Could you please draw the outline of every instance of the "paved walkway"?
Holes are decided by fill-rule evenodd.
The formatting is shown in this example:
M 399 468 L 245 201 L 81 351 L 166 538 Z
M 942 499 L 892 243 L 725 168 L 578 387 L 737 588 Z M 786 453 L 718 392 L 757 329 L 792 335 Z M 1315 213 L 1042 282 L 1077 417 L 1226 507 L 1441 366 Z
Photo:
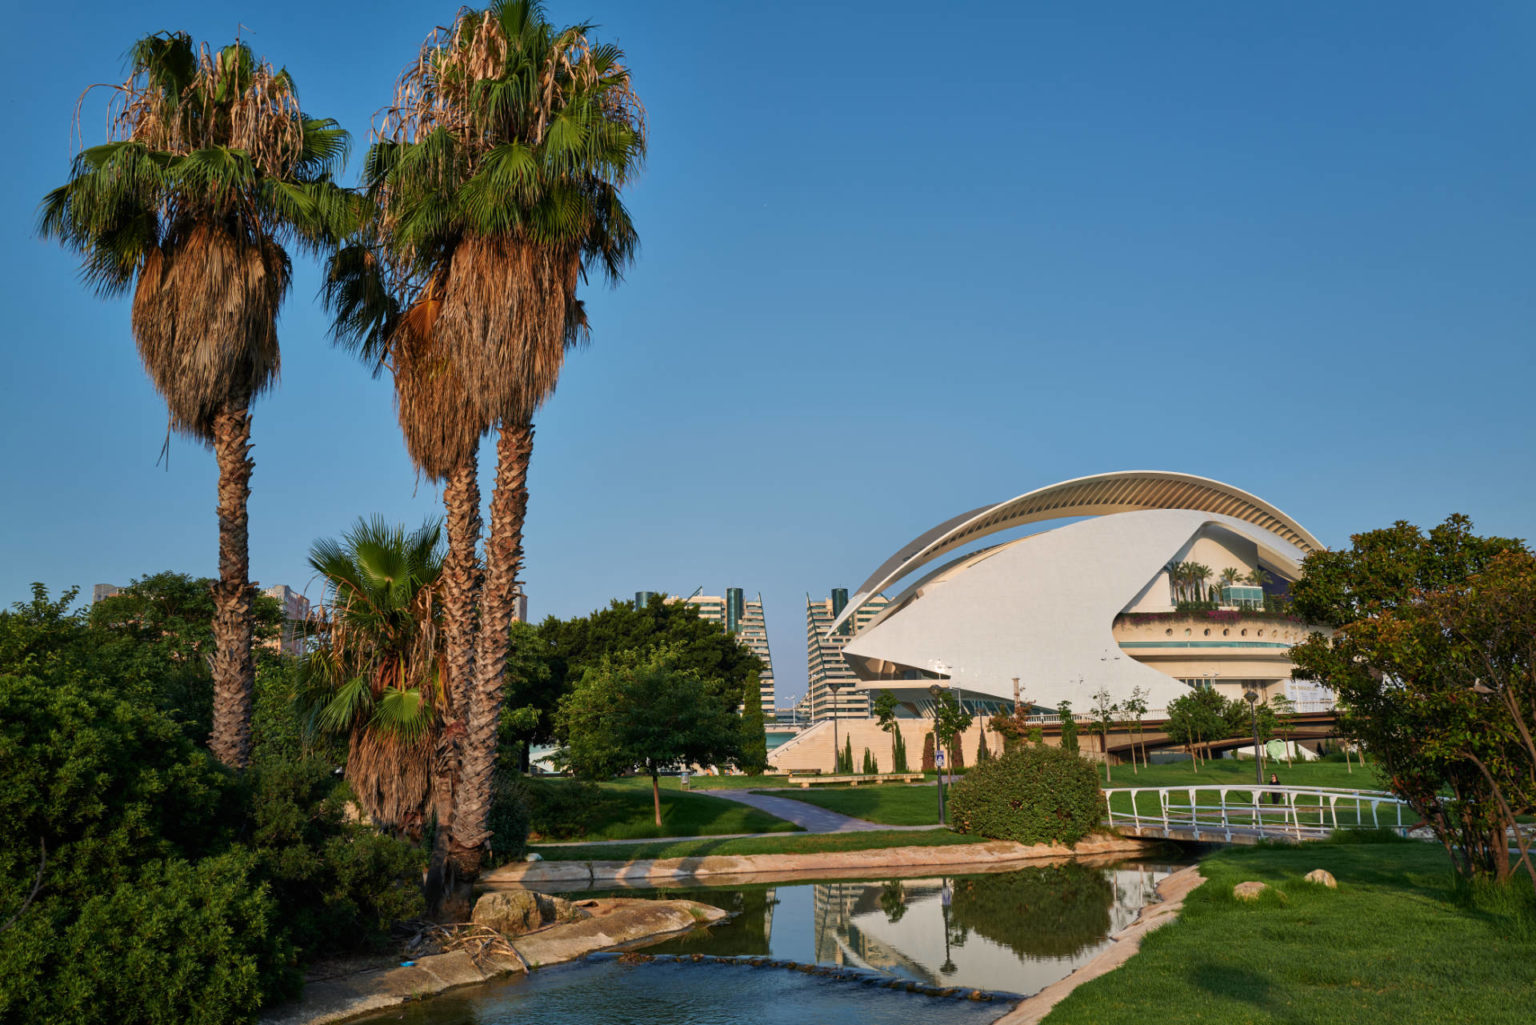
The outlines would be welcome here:
M 837 833 L 863 831 L 919 831 L 939 828 L 936 824 L 909 826 L 884 825 L 836 813 L 802 801 L 733 789 L 705 789 L 691 791 L 745 804 L 800 826 L 806 833 Z M 591 841 L 577 841 L 552 843 L 538 842 L 535 847 L 604 846 L 747 838 L 788 837 L 799 834 L 783 832 L 770 833 L 749 833 Z
M 794 823 L 809 833 L 832 833 L 885 830 L 921 830 L 938 828 L 936 824 L 923 826 L 893 826 L 880 824 L 840 814 L 803 801 L 734 789 L 699 790 L 711 796 L 741 803 Z

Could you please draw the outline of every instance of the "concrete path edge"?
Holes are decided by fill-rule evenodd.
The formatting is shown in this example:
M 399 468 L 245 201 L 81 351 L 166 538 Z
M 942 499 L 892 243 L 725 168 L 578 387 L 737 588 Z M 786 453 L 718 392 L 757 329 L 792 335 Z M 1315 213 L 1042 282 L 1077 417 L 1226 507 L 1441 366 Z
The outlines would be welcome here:
M 681 880 L 709 882 L 766 880 L 770 878 L 845 878 L 877 876 L 891 872 L 934 871 L 976 872 L 1001 871 L 1032 862 L 1090 856 L 1116 855 L 1122 858 L 1143 854 L 1163 846 L 1161 841 L 1099 835 L 1070 847 L 1063 845 L 1025 845 L 1005 840 L 943 846 L 918 846 L 795 854 L 721 856 L 625 861 L 543 861 L 508 864 L 483 875 L 480 883 L 487 888 L 579 889 L 612 884 L 643 885 Z

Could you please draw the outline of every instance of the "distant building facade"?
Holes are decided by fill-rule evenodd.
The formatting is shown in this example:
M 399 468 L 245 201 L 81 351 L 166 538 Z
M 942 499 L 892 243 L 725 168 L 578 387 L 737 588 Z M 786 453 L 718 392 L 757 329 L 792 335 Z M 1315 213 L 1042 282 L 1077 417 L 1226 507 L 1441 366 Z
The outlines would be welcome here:
M 104 583 L 98 583 L 93 586 L 92 593 L 92 602 L 95 603 L 116 595 L 121 593 L 122 588 L 118 586 Z
M 771 720 L 775 714 L 775 684 L 761 593 L 755 600 L 746 601 L 742 587 L 728 587 L 723 596 L 705 596 L 697 593 L 681 600 L 695 608 L 701 618 L 720 625 L 761 661 L 763 667 L 759 679 L 759 689 L 764 717 Z M 641 591 L 635 595 L 636 608 L 646 605 L 655 592 Z
M 833 718 L 867 718 L 870 714 L 870 691 L 859 689 L 859 680 L 843 656 L 843 648 L 857 631 L 880 614 L 889 602 L 883 595 L 872 595 L 834 631 L 834 622 L 843 615 L 848 604 L 847 588 L 834 588 L 828 599 L 813 601 L 807 596 L 807 692 L 797 708 L 811 721 Z
M 308 599 L 287 585 L 278 585 L 264 589 L 264 593 L 277 601 L 283 614 L 283 620 L 279 636 L 261 642 L 266 648 L 297 656 L 305 654 L 311 607 Z

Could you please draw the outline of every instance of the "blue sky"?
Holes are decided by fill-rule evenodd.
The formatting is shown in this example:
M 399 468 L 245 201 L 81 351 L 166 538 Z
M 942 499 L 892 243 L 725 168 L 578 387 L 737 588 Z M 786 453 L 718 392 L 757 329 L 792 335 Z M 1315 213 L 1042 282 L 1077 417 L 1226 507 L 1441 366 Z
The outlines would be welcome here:
M 554 18 L 591 20 L 626 49 L 650 117 L 651 160 L 629 199 L 644 247 L 623 287 L 587 291 L 594 344 L 573 359 L 537 426 L 525 573 L 534 616 L 579 614 L 638 589 L 716 593 L 731 584 L 764 594 L 782 696 L 804 690 L 804 595 L 857 584 L 897 546 L 949 515 L 1062 479 L 1114 469 L 1173 469 L 1219 478 L 1279 504 L 1330 545 L 1402 517 L 1426 525 L 1460 510 L 1484 532 L 1536 537 L 1532 410 L 1536 137 L 1530 76 L 1536 5 L 1398 3 L 633 3 L 557 0 Z M 31 581 L 88 587 L 168 568 L 209 575 L 216 569 L 213 457 L 180 438 L 159 468 L 166 413 L 136 361 L 125 300 L 102 302 L 79 287 L 72 258 L 33 236 L 37 200 L 67 175 L 75 101 L 86 85 L 120 79 L 122 53 L 136 35 L 172 27 L 220 42 L 237 32 L 296 76 L 307 111 L 341 119 L 357 136 L 348 181 L 357 173 L 370 119 L 430 27 L 453 17 L 451 3 L 31 3 L 13 13 L 4 42 L 4 135 L 12 153 L 0 220 L 0 295 L 6 328 L 0 390 L 0 602 L 23 599 Z M 256 406 L 251 548 L 253 576 L 318 592 L 304 561 L 309 543 L 368 513 L 415 522 L 437 510 L 435 489 L 416 479 L 400 444 L 388 385 L 328 345 L 312 267 L 301 263 L 281 321 L 283 383 Z M 103 140 L 100 92 L 81 123 L 87 145 Z

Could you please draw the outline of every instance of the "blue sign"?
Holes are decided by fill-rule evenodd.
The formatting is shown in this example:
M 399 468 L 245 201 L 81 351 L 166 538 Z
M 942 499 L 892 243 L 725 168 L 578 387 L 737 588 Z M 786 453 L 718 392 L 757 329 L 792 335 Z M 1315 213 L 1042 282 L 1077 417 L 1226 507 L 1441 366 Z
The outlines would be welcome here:
M 944 754 L 942 750 L 935 751 L 936 766 L 944 766 Z

